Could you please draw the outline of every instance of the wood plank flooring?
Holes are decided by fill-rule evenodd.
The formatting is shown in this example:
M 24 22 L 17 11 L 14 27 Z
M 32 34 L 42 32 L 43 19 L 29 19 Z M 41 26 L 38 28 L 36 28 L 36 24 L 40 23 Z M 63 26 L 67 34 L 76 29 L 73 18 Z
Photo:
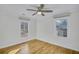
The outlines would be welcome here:
M 49 43 L 38 40 L 32 40 L 28 42 L 27 42 L 29 46 L 29 48 L 31 52 L 31 53 L 36 54 L 79 54 L 79 52 L 77 51 L 76 51 L 69 49 L 58 46 L 53 44 L 49 44 Z
M 0 53 L 3 54 L 7 54 L 11 51 L 14 50 L 18 49 L 17 50 L 21 49 L 21 46 L 24 44 L 28 45 L 29 50 L 31 54 L 79 54 L 79 51 L 75 51 L 70 49 L 65 48 L 52 44 L 50 44 L 46 42 L 41 41 L 36 39 L 32 40 L 31 40 L 27 42 L 22 43 L 17 45 L 11 46 L 6 48 L 0 49 Z M 18 53 L 19 53 L 19 52 L 18 51 Z

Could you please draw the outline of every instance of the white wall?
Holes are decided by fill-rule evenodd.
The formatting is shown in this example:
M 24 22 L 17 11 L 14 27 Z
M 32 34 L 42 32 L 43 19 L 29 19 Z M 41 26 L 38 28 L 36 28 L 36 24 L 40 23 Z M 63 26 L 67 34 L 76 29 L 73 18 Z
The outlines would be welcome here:
M 78 29 L 79 31 L 79 25 L 78 27 L 79 21 L 79 13 L 78 9 L 79 11 L 78 6 L 70 5 L 66 5 L 68 6 L 65 6 L 56 10 L 54 10 L 55 12 L 54 13 L 51 17 L 51 15 L 47 15 L 44 17 L 40 17 L 40 19 L 38 19 L 37 28 L 37 38 L 39 38 L 41 40 L 49 42 L 49 43 L 58 45 L 63 47 L 72 49 L 77 50 L 79 51 L 79 42 L 78 44 L 79 40 L 79 35 L 78 37 L 79 33 Z M 63 13 L 64 12 L 71 12 L 72 13 L 69 17 L 65 17 L 68 19 L 68 37 L 66 38 L 61 37 L 57 37 L 56 28 L 56 19 L 53 18 L 53 15 L 57 14 Z
M 35 38 L 36 35 L 36 19 L 33 18 L 31 17 L 32 18 L 28 17 L 29 16 L 29 13 L 26 13 L 26 17 L 28 17 L 30 19 L 30 21 L 27 21 L 29 26 L 29 33 L 28 33 L 28 37 L 25 38 L 22 38 L 20 37 L 20 22 L 22 21 L 18 18 L 20 14 L 21 15 L 22 12 L 26 12 L 26 10 L 25 9 L 27 9 L 25 7 L 27 7 L 27 5 L 0 5 L 0 48 L 2 48 L 2 47 L 7 47 L 8 46 L 16 44 L 21 43 L 33 38 Z M 27 15 L 28 15 L 28 16 Z

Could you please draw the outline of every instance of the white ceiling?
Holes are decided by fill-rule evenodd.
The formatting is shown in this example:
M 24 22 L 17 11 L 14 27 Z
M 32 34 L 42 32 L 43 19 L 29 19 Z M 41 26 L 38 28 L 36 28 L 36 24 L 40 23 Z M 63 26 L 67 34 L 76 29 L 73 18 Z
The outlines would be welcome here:
M 0 10 L 4 12 L 5 14 L 12 15 L 22 15 L 20 14 L 24 13 L 28 16 L 33 16 L 31 15 L 35 12 L 30 11 L 30 12 L 25 9 L 31 8 L 29 9 L 37 9 L 35 7 L 40 5 L 38 4 L 3 4 L 1 5 L 0 6 Z M 51 13 L 54 14 L 62 12 L 70 12 L 78 9 L 79 10 L 78 6 L 79 8 L 79 5 L 77 4 L 45 4 L 45 8 L 51 9 L 55 12 Z M 50 15 L 49 13 L 48 15 Z M 2 14 L 3 14 L 3 13 L 2 12 Z

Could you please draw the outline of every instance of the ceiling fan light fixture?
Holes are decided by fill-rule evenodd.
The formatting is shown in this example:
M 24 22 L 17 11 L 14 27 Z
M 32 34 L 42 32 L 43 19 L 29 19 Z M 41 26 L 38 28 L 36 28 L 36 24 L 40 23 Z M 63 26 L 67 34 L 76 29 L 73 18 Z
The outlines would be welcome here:
M 40 12 L 36 13 L 40 15 L 42 13 Z

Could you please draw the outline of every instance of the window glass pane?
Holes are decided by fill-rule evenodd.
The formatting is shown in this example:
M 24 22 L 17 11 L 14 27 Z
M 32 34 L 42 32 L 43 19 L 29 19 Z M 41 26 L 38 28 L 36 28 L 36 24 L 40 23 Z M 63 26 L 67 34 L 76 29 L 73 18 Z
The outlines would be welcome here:
M 26 22 L 21 22 L 21 35 L 22 37 L 26 37 L 28 32 L 28 23 Z
M 67 19 L 57 19 L 56 22 L 56 26 L 57 34 L 58 36 L 67 37 Z

